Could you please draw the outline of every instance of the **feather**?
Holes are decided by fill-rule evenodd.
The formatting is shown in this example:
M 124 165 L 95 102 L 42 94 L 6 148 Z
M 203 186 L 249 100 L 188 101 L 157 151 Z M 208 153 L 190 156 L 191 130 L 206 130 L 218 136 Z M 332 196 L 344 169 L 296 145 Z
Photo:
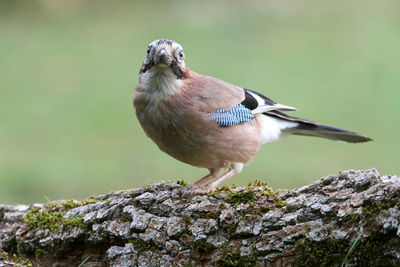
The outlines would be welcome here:
M 209 114 L 209 117 L 215 120 L 219 126 L 224 126 L 224 127 L 236 125 L 242 123 L 251 121 L 255 116 L 252 113 L 252 111 L 241 104 L 236 104 L 233 108 L 228 110 L 226 109 L 219 109 L 215 112 Z
M 243 89 L 245 93 L 245 98 L 242 102 L 243 105 L 252 110 L 252 114 L 257 114 L 275 110 L 288 111 L 294 111 L 297 109 L 292 107 L 280 104 L 277 103 L 268 98 L 261 94 L 251 90 L 247 89 Z
M 292 127 L 288 129 L 288 133 L 298 135 L 320 137 L 337 141 L 342 141 L 346 142 L 355 143 L 371 141 L 372 139 L 354 132 L 331 126 L 314 122 L 309 120 L 304 119 L 290 116 L 282 112 L 275 111 L 264 113 L 264 115 L 273 117 L 288 122 L 297 123 L 297 127 Z

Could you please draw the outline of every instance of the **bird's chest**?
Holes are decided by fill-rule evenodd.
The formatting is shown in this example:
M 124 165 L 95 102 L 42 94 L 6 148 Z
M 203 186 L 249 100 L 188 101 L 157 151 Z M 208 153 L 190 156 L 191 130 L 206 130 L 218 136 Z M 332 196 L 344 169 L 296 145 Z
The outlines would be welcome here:
M 137 107 L 137 116 L 145 132 L 163 151 L 171 153 L 177 152 L 182 153 L 182 151 L 178 151 L 183 147 L 192 146 L 196 139 L 192 137 L 197 124 L 196 119 L 192 114 L 187 107 L 188 103 L 182 103 L 179 98 L 175 100 L 161 101 L 156 103 L 152 102 L 144 103 L 142 107 Z

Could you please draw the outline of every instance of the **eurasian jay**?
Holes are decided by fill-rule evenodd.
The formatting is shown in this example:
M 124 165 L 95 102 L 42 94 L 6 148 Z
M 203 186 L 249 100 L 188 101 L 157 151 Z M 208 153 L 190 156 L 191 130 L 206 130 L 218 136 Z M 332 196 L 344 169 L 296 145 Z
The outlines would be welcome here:
M 334 140 L 354 143 L 370 141 L 370 138 L 353 132 L 303 119 L 290 116 L 281 111 L 295 111 L 295 108 L 279 104 L 257 92 L 239 87 L 209 76 L 200 75 L 186 67 L 184 53 L 181 45 L 171 40 L 165 39 L 159 39 L 149 44 L 146 57 L 140 71 L 139 83 L 134 98 L 134 105 L 137 117 L 146 134 L 155 142 L 162 151 L 179 160 L 197 167 L 206 168 L 210 171 L 208 175 L 195 182 L 192 187 L 198 188 L 209 181 L 215 179 L 200 189 L 204 192 L 212 192 L 221 183 L 236 174 L 240 173 L 244 165 L 250 162 L 259 150 L 262 144 L 275 141 L 289 134 L 321 137 Z M 228 168 L 227 173 L 223 171 Z

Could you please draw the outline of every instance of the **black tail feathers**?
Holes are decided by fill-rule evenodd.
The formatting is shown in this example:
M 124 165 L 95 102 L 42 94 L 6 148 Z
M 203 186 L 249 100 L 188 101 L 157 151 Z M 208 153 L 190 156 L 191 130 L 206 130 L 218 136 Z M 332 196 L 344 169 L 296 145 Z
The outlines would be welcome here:
M 355 132 L 350 131 L 334 127 L 295 117 L 290 116 L 282 112 L 278 111 L 271 111 L 263 114 L 287 121 L 293 122 L 297 122 L 299 124 L 295 127 L 291 128 L 287 128 L 285 131 L 295 135 L 312 136 L 325 138 L 337 141 L 342 141 L 354 143 L 358 143 L 363 142 L 372 141 L 372 139 L 366 136 L 361 135 Z
M 300 123 L 297 127 L 290 129 L 290 133 L 297 135 L 312 136 L 325 138 L 338 141 L 343 141 L 347 142 L 356 143 L 371 141 L 372 139 L 366 136 L 361 135 L 355 132 L 350 131 L 330 126 L 322 124 L 312 122 L 304 121 L 297 121 Z

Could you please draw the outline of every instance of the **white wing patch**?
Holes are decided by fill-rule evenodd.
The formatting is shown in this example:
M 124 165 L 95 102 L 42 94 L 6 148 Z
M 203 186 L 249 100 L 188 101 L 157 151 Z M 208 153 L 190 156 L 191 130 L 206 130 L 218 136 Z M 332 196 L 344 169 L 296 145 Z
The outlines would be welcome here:
M 268 105 L 258 106 L 256 109 L 252 110 L 252 113 L 253 115 L 262 113 L 274 110 L 289 111 L 296 111 L 296 108 L 291 107 L 289 106 L 283 105 L 276 103 L 278 104 L 272 105 Z
M 247 92 L 253 96 L 256 100 L 258 104 L 257 108 L 253 109 L 252 112 L 253 115 L 270 111 L 274 110 L 289 111 L 296 111 L 296 108 L 280 104 L 277 103 L 273 105 L 267 104 L 265 102 L 263 98 L 262 98 L 258 95 L 248 90 Z
M 298 122 L 291 122 L 278 119 L 267 115 L 261 114 L 256 117 L 259 121 L 261 127 L 262 141 L 263 144 L 276 141 L 282 137 L 283 137 L 282 130 L 295 127 L 298 126 Z

